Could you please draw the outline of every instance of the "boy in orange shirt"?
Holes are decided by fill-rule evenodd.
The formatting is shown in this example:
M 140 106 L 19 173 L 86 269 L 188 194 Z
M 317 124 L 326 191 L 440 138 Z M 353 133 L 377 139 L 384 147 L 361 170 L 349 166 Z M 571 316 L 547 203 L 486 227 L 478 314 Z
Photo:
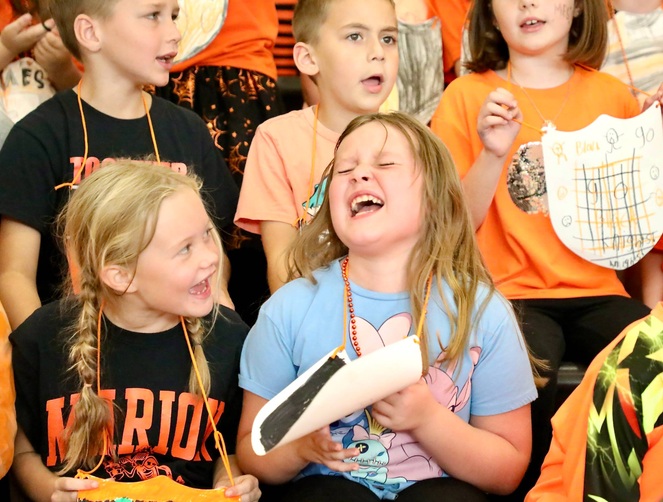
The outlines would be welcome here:
M 356 116 L 377 111 L 388 96 L 395 82 L 398 68 L 397 24 L 393 0 L 367 0 L 359 3 L 352 0 L 299 0 L 293 18 L 293 29 L 297 42 L 294 48 L 294 60 L 301 73 L 310 76 L 316 83 L 320 97 L 318 105 L 268 120 L 259 127 L 251 145 L 246 165 L 235 222 L 241 228 L 261 235 L 268 266 L 268 282 L 272 293 L 286 282 L 287 270 L 284 253 L 297 234 L 298 227 L 310 219 L 321 202 L 325 187 L 322 172 L 333 157 L 333 149 L 340 134 L 348 123 Z

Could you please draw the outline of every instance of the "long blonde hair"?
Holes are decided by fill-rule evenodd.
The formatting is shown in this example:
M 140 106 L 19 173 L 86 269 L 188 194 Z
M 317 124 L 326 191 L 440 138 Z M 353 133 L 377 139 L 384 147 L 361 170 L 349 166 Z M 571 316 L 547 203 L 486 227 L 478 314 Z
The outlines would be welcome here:
M 446 312 L 451 322 L 451 334 L 448 347 L 443 347 L 438 336 L 438 341 L 445 354 L 445 361 L 453 361 L 460 357 L 468 344 L 475 320 L 479 318 L 494 290 L 492 280 L 483 263 L 475 239 L 474 230 L 465 201 L 459 177 L 452 159 L 445 145 L 424 126 L 404 113 L 393 112 L 387 114 L 377 113 L 358 117 L 351 121 L 337 142 L 336 150 L 351 133 L 368 123 L 379 122 L 388 133 L 388 126 L 401 132 L 407 139 L 424 179 L 421 202 L 423 216 L 421 236 L 410 254 L 408 274 L 408 284 L 413 318 L 418 320 L 424 307 L 426 286 L 429 276 L 435 281 Z M 328 189 L 317 214 L 288 251 L 289 279 L 302 276 L 314 281 L 313 271 L 347 254 L 348 248 L 338 237 L 332 226 Z M 429 368 L 428 349 L 430 336 L 424 327 L 421 344 L 423 368 Z M 446 301 L 442 283 L 448 284 L 453 296 L 453 306 Z M 334 160 L 325 171 L 328 187 L 334 175 Z M 481 284 L 488 289 L 477 310 L 477 294 Z
M 101 280 L 101 270 L 108 265 L 119 265 L 134 273 L 138 257 L 152 240 L 162 202 L 178 190 L 189 189 L 200 195 L 201 182 L 194 176 L 176 173 L 166 167 L 149 162 L 130 160 L 119 160 L 104 167 L 82 182 L 58 218 L 58 228 L 70 262 L 77 272 L 79 293 L 74 295 L 70 279 L 68 297 L 77 310 L 77 318 L 71 327 L 68 345 L 70 369 L 77 377 L 81 388 L 80 397 L 70 412 L 74 414 L 73 423 L 64 430 L 65 452 L 61 474 L 80 467 L 91 468 L 95 455 L 110 453 L 103 448 L 112 444 L 113 406 L 97 393 L 97 375 L 100 370 L 97 364 L 97 332 L 98 318 L 103 302 L 115 300 L 124 293 L 112 289 Z M 209 390 L 210 378 L 209 368 L 201 346 L 207 330 L 200 318 L 184 318 L 195 353 L 195 357 L 205 390 Z M 201 393 L 193 368 L 188 382 L 191 393 Z M 212 235 L 221 250 L 219 235 L 214 229 Z M 218 266 L 219 275 L 223 266 Z

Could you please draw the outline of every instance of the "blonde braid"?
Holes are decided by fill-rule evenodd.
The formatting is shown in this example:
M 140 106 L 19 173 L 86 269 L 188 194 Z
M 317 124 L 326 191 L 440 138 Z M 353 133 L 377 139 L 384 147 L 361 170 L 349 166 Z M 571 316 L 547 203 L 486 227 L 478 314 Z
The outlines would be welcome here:
M 81 307 L 78 320 L 75 326 L 69 351 L 70 369 L 78 375 L 82 388 L 78 402 L 73 406 L 71 412 L 74 417 L 72 425 L 63 431 L 65 448 L 64 465 L 58 474 L 63 474 L 82 467 L 90 469 L 95 466 L 94 457 L 105 453 L 104 444 L 109 438 L 113 422 L 112 404 L 97 394 L 97 322 L 99 310 L 97 292 L 99 286 L 91 283 L 88 277 L 82 277 L 81 290 L 78 297 Z
M 211 377 L 208 363 L 203 350 L 202 344 L 206 336 L 206 332 L 204 324 L 201 318 L 186 317 L 185 322 L 186 326 L 194 352 L 195 361 L 197 366 L 205 392 L 209 393 L 211 382 Z M 189 392 L 199 395 L 202 395 L 192 363 L 192 367 L 189 379 Z

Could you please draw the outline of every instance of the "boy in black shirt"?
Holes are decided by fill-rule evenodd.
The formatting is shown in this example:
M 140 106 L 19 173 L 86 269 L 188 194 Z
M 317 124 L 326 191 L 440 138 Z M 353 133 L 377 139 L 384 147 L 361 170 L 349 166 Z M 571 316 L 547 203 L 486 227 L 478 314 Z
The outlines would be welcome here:
M 42 105 L 13 127 L 0 153 L 0 299 L 14 329 L 38 307 L 54 298 L 66 267 L 64 258 L 53 236 L 53 220 L 69 196 L 69 190 L 75 188 L 82 179 L 114 158 L 153 156 L 155 160 L 175 170 L 184 170 L 189 165 L 203 181 L 205 192 L 219 228 L 231 223 L 237 200 L 237 188 L 203 121 L 192 112 L 143 92 L 144 84 L 165 85 L 181 37 L 174 23 L 179 8 L 176 0 L 169 0 L 157 4 L 148 0 L 52 0 L 50 9 L 63 41 L 72 54 L 85 64 L 85 74 L 76 89 L 64 91 Z M 231 304 L 225 290 L 219 299 L 222 303 Z

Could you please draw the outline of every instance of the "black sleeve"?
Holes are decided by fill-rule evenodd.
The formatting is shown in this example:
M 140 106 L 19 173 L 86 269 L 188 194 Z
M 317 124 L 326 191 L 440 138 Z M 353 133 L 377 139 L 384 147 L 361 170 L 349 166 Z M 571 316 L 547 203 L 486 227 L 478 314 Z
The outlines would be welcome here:
M 202 168 L 196 173 L 203 179 L 203 194 L 206 198 L 212 214 L 217 218 L 216 224 L 219 229 L 226 229 L 232 225 L 238 202 L 239 190 L 220 151 L 214 144 L 206 127 L 202 127 L 202 132 L 205 151 Z
M 22 121 L 12 128 L 0 152 L 0 214 L 19 221 L 43 233 L 47 232 L 49 224 L 56 211 L 56 196 L 54 187 L 62 181 L 56 178 L 52 156 L 54 152 L 49 155 L 48 146 L 38 137 L 39 130 L 30 130 L 30 124 Z
M 45 411 L 40 409 L 39 400 L 40 393 L 39 382 L 40 369 L 39 358 L 40 350 L 35 333 L 39 333 L 39 312 L 38 310 L 9 335 L 12 346 L 12 364 L 16 394 L 16 412 L 18 425 L 22 428 L 34 449 L 39 452 L 41 444 L 41 421 L 40 417 L 44 416 Z

